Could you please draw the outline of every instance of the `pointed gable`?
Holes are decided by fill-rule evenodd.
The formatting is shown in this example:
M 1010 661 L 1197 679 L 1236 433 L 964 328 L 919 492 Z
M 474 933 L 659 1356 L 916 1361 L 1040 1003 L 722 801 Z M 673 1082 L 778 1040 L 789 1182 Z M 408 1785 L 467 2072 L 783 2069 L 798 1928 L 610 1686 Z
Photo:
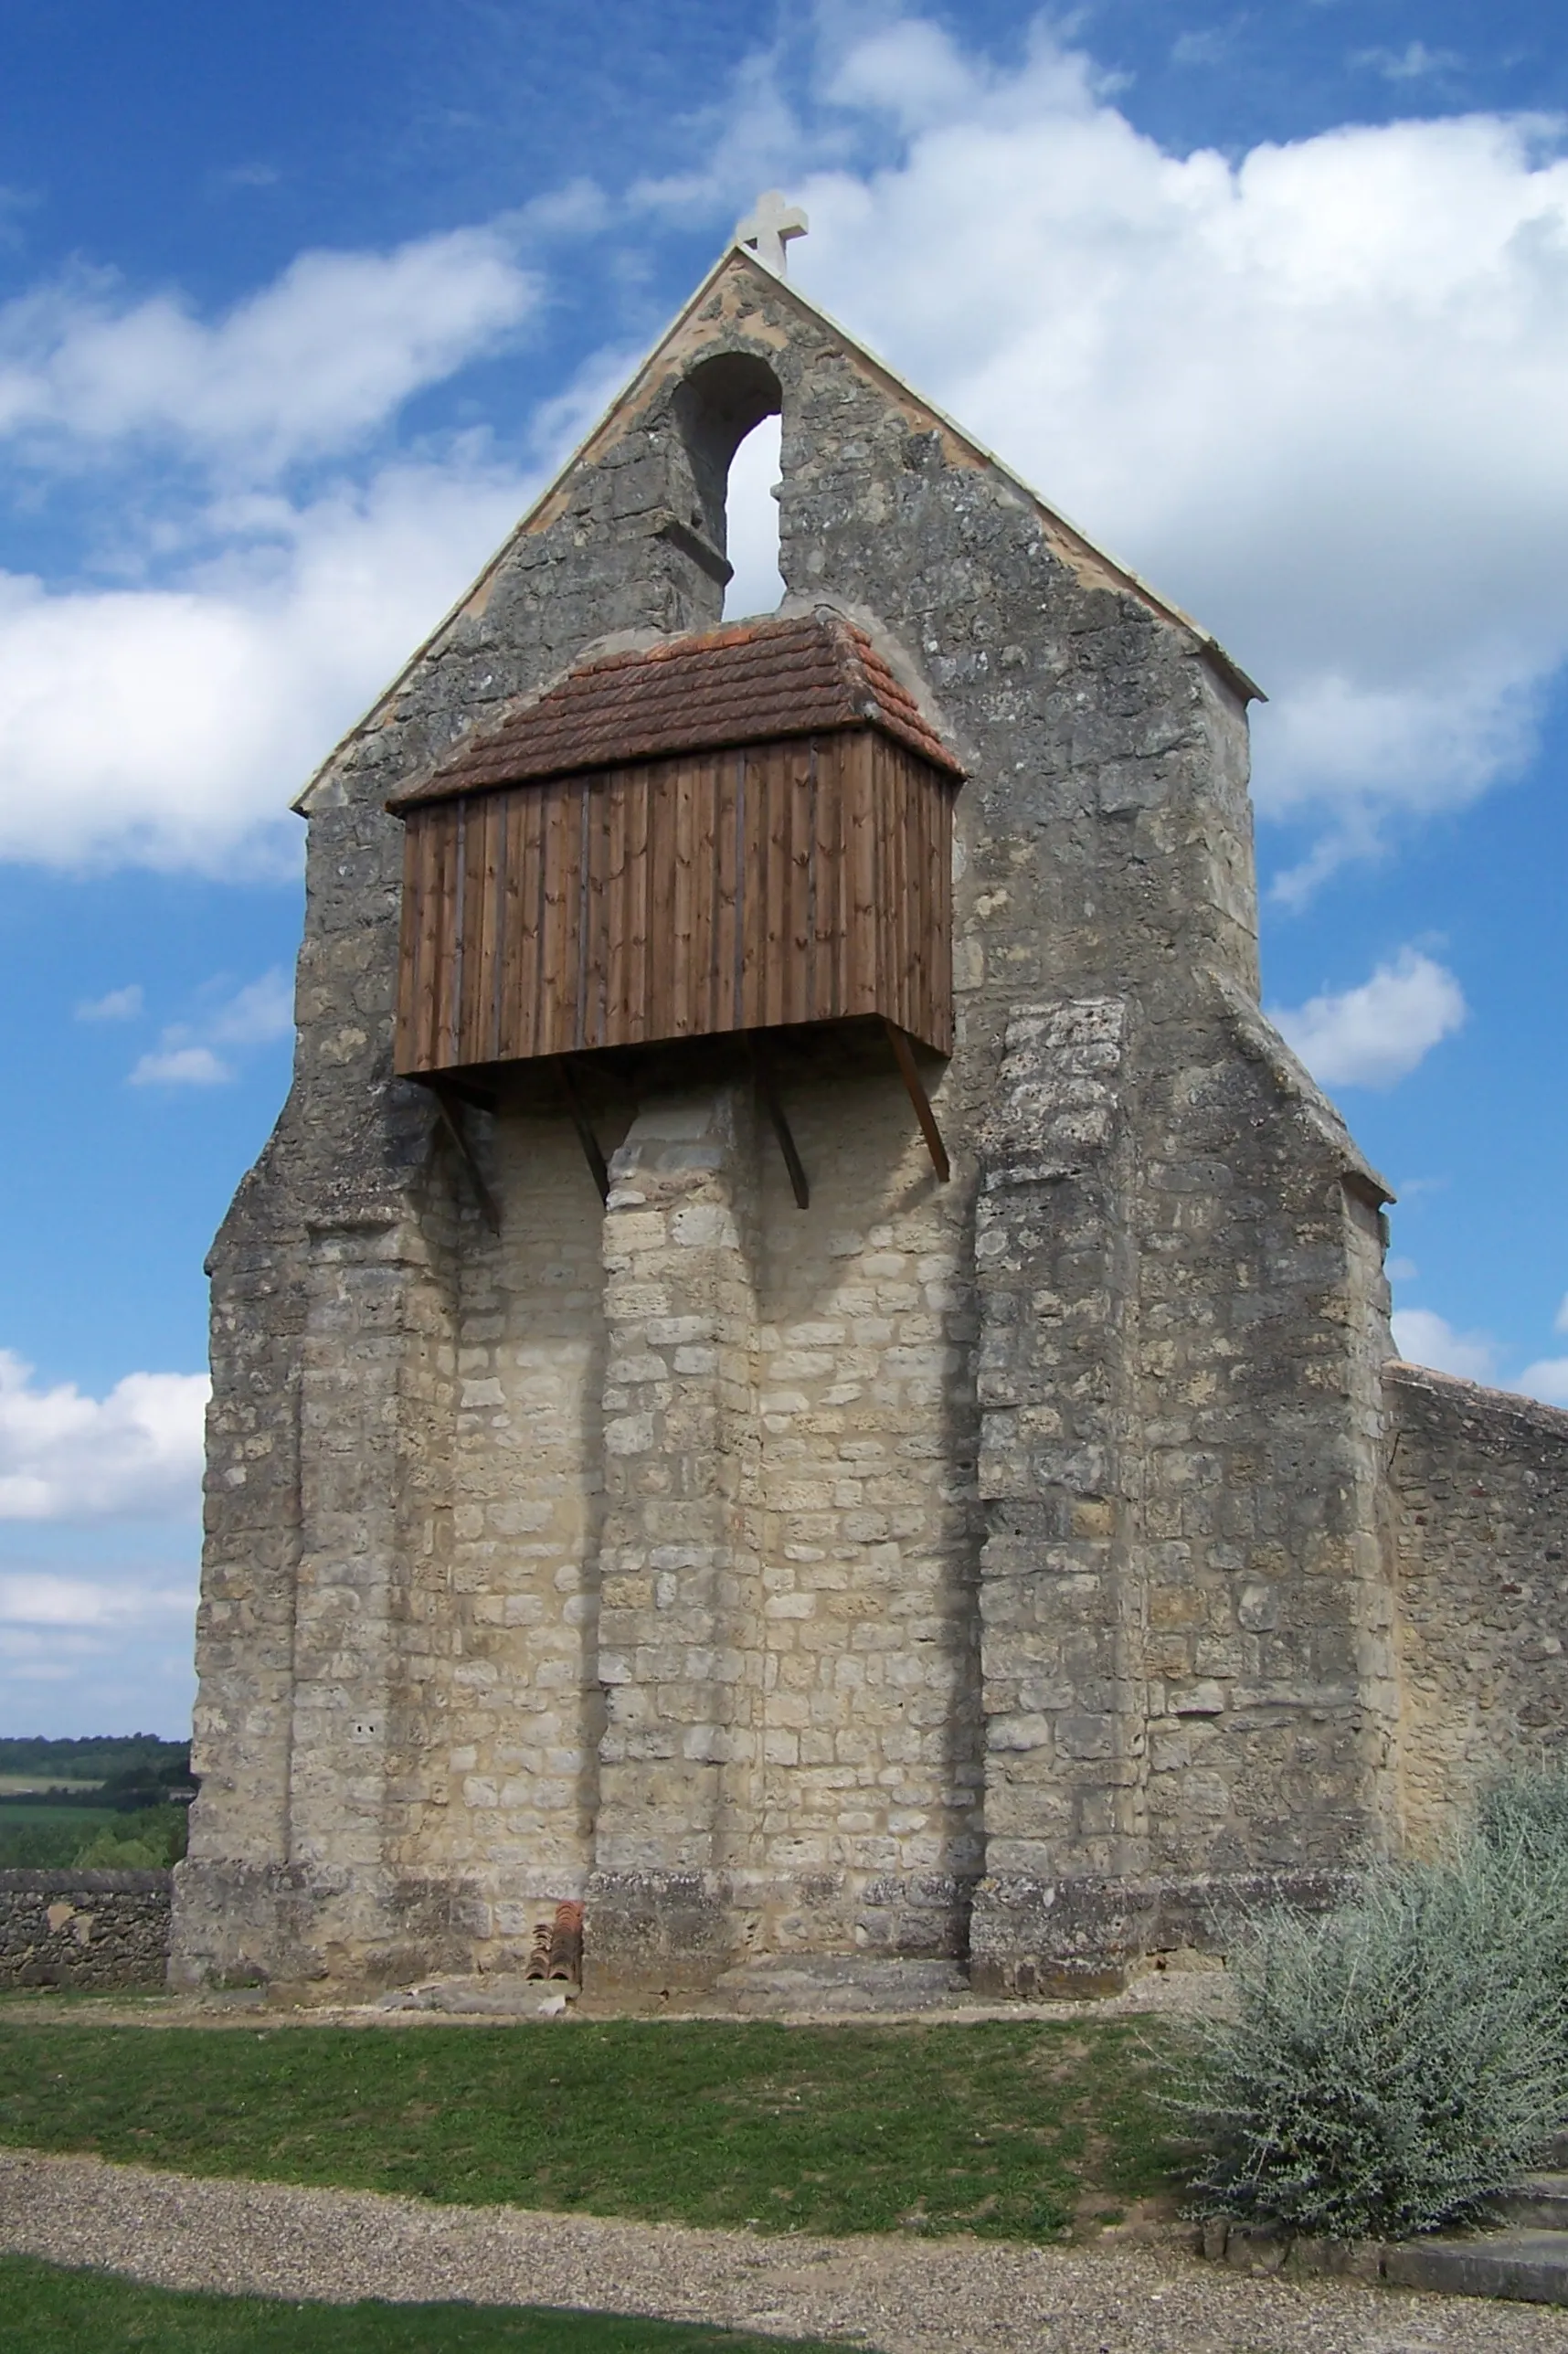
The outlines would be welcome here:
M 473 634 L 486 637 L 493 600 L 512 572 L 526 562 L 525 548 L 573 519 L 578 542 L 586 531 L 634 534 L 656 546 L 667 569 L 692 586 L 676 586 L 665 604 L 705 603 L 715 623 L 730 568 L 722 545 L 725 478 L 734 449 L 754 424 L 781 405 L 778 371 L 797 334 L 877 387 L 910 432 L 936 434 L 950 463 L 984 472 L 1034 514 L 1056 558 L 1086 587 L 1122 593 L 1180 631 L 1244 703 L 1262 693 L 1208 632 L 1099 546 L 800 291 L 737 244 L 722 256 L 610 405 L 463 596 L 307 784 L 294 806 L 304 815 L 354 761 L 355 748 L 386 722 L 398 719 L 425 664 Z M 630 444 L 658 419 L 666 445 L 658 485 L 645 488 Z M 583 484 L 596 485 L 587 506 L 577 504 Z M 667 627 L 691 627 L 673 612 Z M 584 631 L 582 644 L 605 631 Z

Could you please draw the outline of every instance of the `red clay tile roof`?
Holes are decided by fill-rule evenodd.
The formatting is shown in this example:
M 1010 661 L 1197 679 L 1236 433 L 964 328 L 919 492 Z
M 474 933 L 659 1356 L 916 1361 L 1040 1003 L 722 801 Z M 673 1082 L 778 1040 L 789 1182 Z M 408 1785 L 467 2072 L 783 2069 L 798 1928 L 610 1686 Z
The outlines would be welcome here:
M 955 777 L 966 772 L 863 631 L 829 608 L 805 616 L 747 622 L 588 662 L 494 727 L 468 737 L 428 778 L 388 799 L 393 811 L 473 791 L 700 749 L 737 747 L 764 740 L 874 725 Z

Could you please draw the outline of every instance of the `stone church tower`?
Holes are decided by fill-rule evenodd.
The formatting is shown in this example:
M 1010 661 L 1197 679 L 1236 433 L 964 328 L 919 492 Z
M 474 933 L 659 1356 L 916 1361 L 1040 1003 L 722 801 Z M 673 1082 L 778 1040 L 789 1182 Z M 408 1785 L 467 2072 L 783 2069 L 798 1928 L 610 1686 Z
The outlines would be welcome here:
M 1101 552 L 788 284 L 768 238 L 728 250 L 609 412 L 450 616 L 308 786 L 309 879 L 292 1091 L 215 1246 L 207 1542 L 198 1641 L 197 1807 L 176 1901 L 175 1981 L 258 1977 L 292 1989 L 520 1967 L 540 1917 L 580 1898 L 590 1984 L 690 1988 L 767 1956 L 949 1957 L 993 1992 L 1110 1984 L 1151 1955 L 1223 1937 L 1226 1898 L 1270 1884 L 1310 1896 L 1367 1854 L 1431 1843 L 1480 1773 L 1563 1729 L 1568 1416 L 1389 1362 L 1383 1182 L 1260 1012 L 1244 675 L 1203 631 Z M 741 438 L 782 412 L 780 614 L 724 629 L 726 476 Z

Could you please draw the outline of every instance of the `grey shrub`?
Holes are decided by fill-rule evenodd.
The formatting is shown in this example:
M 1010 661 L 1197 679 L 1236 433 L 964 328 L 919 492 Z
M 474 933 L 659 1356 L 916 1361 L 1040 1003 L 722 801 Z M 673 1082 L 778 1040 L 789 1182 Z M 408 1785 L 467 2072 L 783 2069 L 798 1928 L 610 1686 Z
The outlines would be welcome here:
M 1371 1875 L 1355 1896 L 1325 1916 L 1279 1913 L 1255 1918 L 1234 1957 L 1233 2013 L 1192 2027 L 1171 2101 L 1205 2156 L 1192 2184 L 1199 2209 L 1340 2240 L 1403 2237 L 1476 2216 L 1531 2162 L 1568 2118 L 1562 1957 L 1568 1911 L 1568 1869 L 1546 1866 L 1520 1841 L 1473 1840 L 1442 1864 L 1383 1868 Z

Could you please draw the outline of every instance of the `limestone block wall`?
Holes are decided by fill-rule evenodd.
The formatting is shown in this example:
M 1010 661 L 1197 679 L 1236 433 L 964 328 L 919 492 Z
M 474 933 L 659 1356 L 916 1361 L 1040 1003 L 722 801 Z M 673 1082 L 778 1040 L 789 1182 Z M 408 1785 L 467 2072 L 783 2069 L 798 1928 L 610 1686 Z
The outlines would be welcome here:
M 796 1090 L 789 1114 L 811 1182 L 811 1209 L 797 1210 L 770 1138 L 762 1142 L 758 1352 L 762 1475 L 765 1688 L 761 1787 L 746 1874 L 759 1941 L 768 1948 L 962 1952 L 971 1889 L 984 1861 L 977 1602 L 979 1528 L 971 1181 L 938 1185 L 902 1086 L 893 1074 Z
M 970 1892 L 982 1866 L 970 1188 L 938 1185 L 900 1080 L 889 1074 L 791 1087 L 789 1113 L 813 1188 L 802 1214 L 747 1085 L 653 1097 L 612 1155 L 611 1204 L 603 1216 L 568 1123 L 510 1112 L 475 1126 L 503 1230 L 492 1237 L 471 1205 L 460 1212 L 459 1385 L 447 1554 L 413 1579 L 403 1673 L 416 1795 L 390 1818 L 399 1874 L 462 1883 L 461 1919 L 480 1965 L 515 1965 L 544 1901 L 588 1893 L 595 1966 L 666 1982 L 705 1974 L 751 1948 L 961 1953 Z
M 1466 1819 L 1478 1785 L 1500 1766 L 1563 1756 L 1568 1721 L 1568 1413 L 1395 1361 L 1387 1366 L 1388 1458 L 1395 1515 L 1393 1537 L 1402 1708 L 1400 1736 L 1402 1810 L 1405 1840 L 1417 1852 L 1431 1852 Z
M 387 1858 L 400 1877 L 463 1885 L 463 1930 L 487 1956 L 504 1963 L 525 1954 L 539 1907 L 582 1893 L 595 1805 L 594 1763 L 600 1723 L 596 1633 L 604 1338 L 599 1201 L 566 1118 L 521 1115 L 485 1124 L 488 1181 L 503 1213 L 500 1234 L 492 1233 L 449 1155 L 457 1230 L 450 1454 L 411 1564 L 396 1670 L 400 1778 L 388 1796 Z
M 1330 1868 L 1386 1846 L 1394 1835 L 1393 1739 L 1396 1712 L 1380 1514 L 1381 1362 L 1391 1352 L 1379 1208 L 1382 1188 L 1317 1090 L 1244 999 L 1220 989 L 1206 1012 L 1146 1034 L 1138 1094 L 1139 1374 L 1134 1408 L 1141 1451 L 1141 1559 L 1147 1595 L 1148 1865 L 1157 1874 Z

